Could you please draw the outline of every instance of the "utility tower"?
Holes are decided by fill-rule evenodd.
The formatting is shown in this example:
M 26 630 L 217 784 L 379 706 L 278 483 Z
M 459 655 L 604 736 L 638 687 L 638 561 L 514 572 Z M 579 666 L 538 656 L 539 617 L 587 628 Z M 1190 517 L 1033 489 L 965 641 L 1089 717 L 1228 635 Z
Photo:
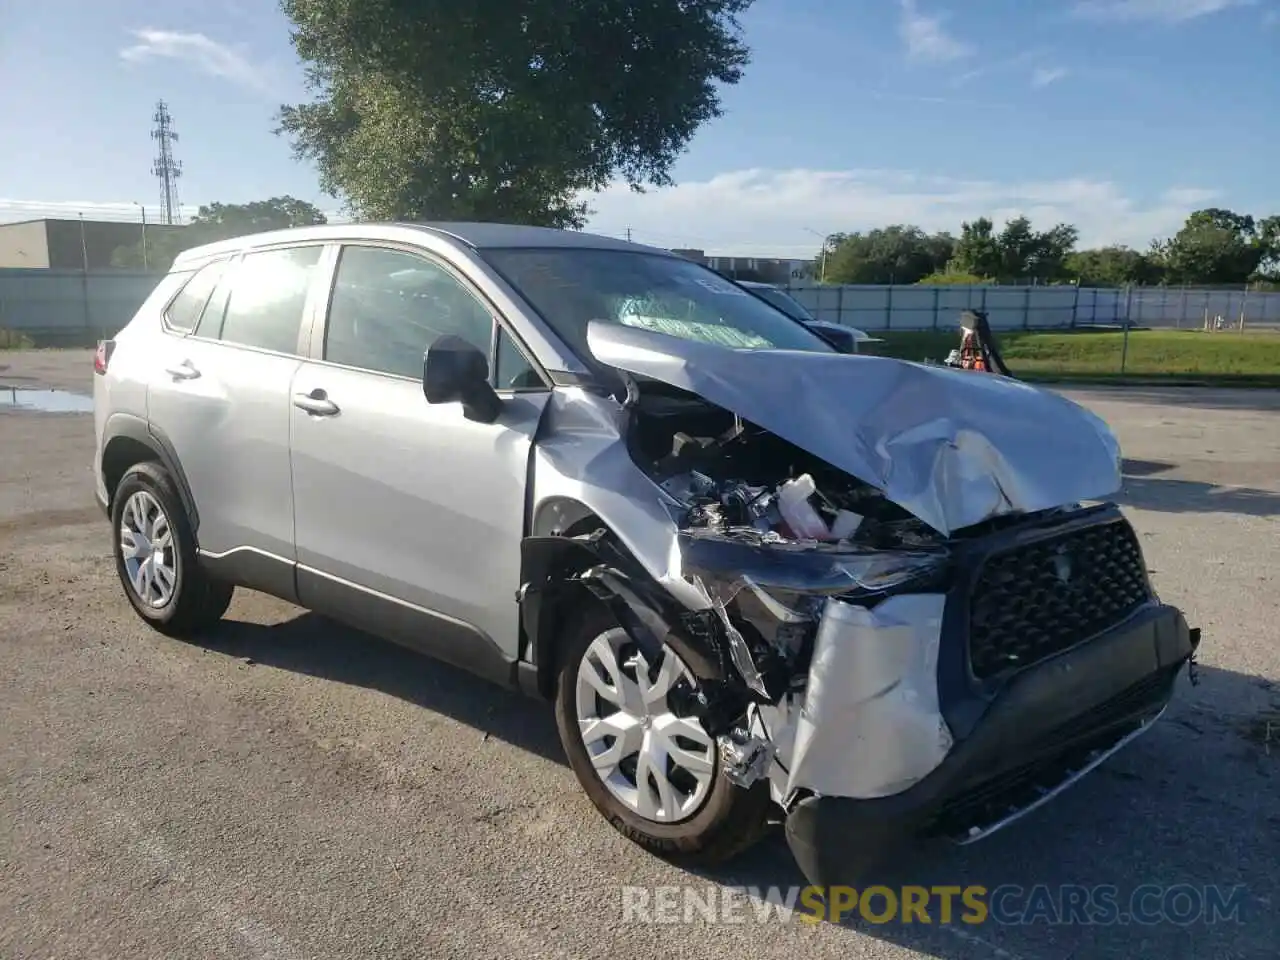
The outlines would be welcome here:
M 182 163 L 174 159 L 173 144 L 180 139 L 172 127 L 172 120 L 165 102 L 161 100 L 157 104 L 153 119 L 156 124 L 151 133 L 151 138 L 157 142 L 157 150 L 151 171 L 160 181 L 161 187 L 162 221 L 167 224 L 176 224 L 180 218 L 180 209 L 177 186 L 177 181 L 182 173 Z

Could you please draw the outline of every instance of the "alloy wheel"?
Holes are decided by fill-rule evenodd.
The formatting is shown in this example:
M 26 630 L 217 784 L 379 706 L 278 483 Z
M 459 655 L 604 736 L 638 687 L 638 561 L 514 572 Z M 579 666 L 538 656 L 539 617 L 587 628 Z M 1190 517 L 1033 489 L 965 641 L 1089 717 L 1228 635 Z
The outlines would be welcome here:
M 138 598 L 148 607 L 160 609 L 172 601 L 177 584 L 176 547 L 168 518 L 157 499 L 150 492 L 138 491 L 129 496 L 121 515 L 121 525 L 118 533 L 122 558 L 130 587 Z

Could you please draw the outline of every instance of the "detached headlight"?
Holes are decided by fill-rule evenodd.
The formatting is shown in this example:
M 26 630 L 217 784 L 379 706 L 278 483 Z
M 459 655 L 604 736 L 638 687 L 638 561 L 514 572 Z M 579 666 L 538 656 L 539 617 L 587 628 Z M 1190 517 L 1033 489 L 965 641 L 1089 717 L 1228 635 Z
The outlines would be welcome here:
M 725 603 L 747 583 L 774 592 L 806 594 L 839 595 L 853 593 L 882 593 L 919 580 L 928 582 L 942 575 L 950 558 L 947 550 L 876 550 L 841 544 L 765 540 L 758 537 L 743 538 L 706 531 L 686 532 L 681 536 L 680 549 L 685 576 L 695 576 Z

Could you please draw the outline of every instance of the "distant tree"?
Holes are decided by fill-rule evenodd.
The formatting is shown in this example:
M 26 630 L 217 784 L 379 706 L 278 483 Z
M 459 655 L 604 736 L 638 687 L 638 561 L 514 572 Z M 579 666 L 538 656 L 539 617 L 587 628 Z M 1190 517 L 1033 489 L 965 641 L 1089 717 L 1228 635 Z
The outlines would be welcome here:
M 947 272 L 987 277 L 998 277 L 1002 275 L 1003 257 L 999 242 L 995 234 L 993 220 L 983 217 L 971 222 L 962 223 L 960 236 L 956 244 L 953 258 L 947 268 Z
M 1153 243 L 1153 250 L 1171 282 L 1195 284 L 1245 284 L 1265 270 L 1273 269 L 1280 252 L 1280 217 L 1270 217 L 1258 222 L 1254 217 L 1219 208 L 1209 208 L 1191 213 L 1180 231 L 1167 241 Z
M 949 234 L 928 235 L 920 227 L 905 225 L 893 225 L 864 233 L 838 234 L 829 239 L 826 266 L 827 282 L 859 284 L 914 284 L 922 277 L 944 267 L 951 258 L 955 242 Z
M 1118 287 L 1134 284 L 1155 284 L 1162 279 L 1163 273 L 1159 263 L 1152 257 L 1124 246 L 1109 246 L 1074 252 L 1067 257 L 1064 266 L 1066 278 L 1077 281 L 1083 287 Z
M 1058 224 L 1046 231 L 1035 231 L 1026 217 L 1017 217 L 1008 221 L 1000 232 L 996 233 L 993 221 L 986 217 L 962 224 L 961 236 L 956 244 L 954 257 L 948 268 L 951 272 L 994 277 L 1003 281 L 1037 280 L 1045 283 L 1063 276 L 1065 260 L 1073 250 L 1078 237 L 1077 228 L 1067 224 Z
M 501 220 L 562 227 L 582 227 L 588 212 L 580 194 L 603 188 L 617 176 L 635 189 L 671 184 L 670 169 L 699 127 L 722 113 L 716 85 L 736 85 L 749 58 L 736 18 L 753 0 L 487 0 L 481 8 L 448 0 L 283 0 L 297 54 L 306 64 L 315 102 L 282 108 L 279 130 L 290 138 L 298 156 L 316 162 L 324 190 L 345 200 L 357 215 L 375 218 Z
M 214 203 L 202 206 L 183 229 L 150 234 L 147 238 L 145 263 L 150 269 L 167 270 L 179 252 L 210 242 L 277 229 L 326 223 L 326 218 L 314 205 L 286 195 L 244 204 Z M 139 268 L 145 266 L 141 240 L 135 244 L 118 248 L 113 252 L 112 266 Z

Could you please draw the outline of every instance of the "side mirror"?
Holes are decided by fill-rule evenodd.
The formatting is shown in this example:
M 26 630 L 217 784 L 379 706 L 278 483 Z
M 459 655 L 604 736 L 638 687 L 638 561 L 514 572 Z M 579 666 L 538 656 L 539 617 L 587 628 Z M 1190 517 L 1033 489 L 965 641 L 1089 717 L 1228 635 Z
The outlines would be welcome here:
M 804 321 L 805 325 L 809 330 L 825 340 L 830 344 L 840 353 L 857 354 L 857 337 L 853 330 L 841 325 L 818 320 L 812 321 Z
M 428 349 L 424 357 L 423 390 L 427 402 L 432 404 L 461 402 L 465 416 L 469 419 L 485 423 L 495 422 L 502 411 L 503 403 L 490 383 L 487 358 L 478 348 L 463 338 L 453 335 L 446 335 L 437 339 Z

